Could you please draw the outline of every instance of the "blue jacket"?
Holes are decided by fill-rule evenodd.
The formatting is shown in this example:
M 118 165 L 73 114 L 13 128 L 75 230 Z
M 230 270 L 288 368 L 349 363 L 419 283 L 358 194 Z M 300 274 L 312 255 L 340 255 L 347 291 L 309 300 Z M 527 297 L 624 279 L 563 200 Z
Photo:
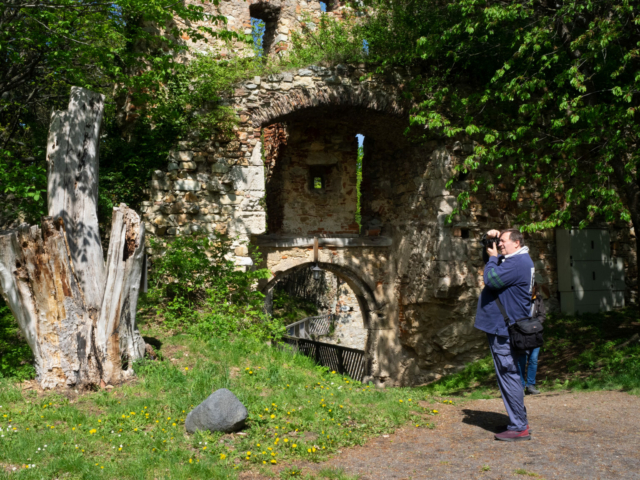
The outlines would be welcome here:
M 508 331 L 501 313 L 495 301 L 495 295 L 497 294 L 512 323 L 517 320 L 531 316 L 532 289 L 534 278 L 534 265 L 528 253 L 528 247 L 524 247 L 511 255 L 496 257 L 490 257 L 484 269 L 484 281 L 485 287 L 480 296 L 478 303 L 475 324 L 476 328 L 485 332 L 501 336 L 508 336 Z

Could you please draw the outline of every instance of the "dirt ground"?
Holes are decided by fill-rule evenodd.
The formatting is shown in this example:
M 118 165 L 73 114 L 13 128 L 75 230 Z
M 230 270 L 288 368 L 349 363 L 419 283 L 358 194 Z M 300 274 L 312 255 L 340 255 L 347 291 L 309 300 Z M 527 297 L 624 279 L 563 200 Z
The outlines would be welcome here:
M 508 423 L 501 398 L 465 402 L 458 405 L 438 405 L 439 416 L 431 417 L 437 425 L 435 429 L 405 427 L 388 436 L 373 439 L 363 446 L 343 450 L 341 454 L 322 464 L 304 466 L 304 473 L 314 473 L 325 467 L 342 468 L 346 474 L 359 475 L 360 480 L 403 479 L 513 479 L 517 478 L 558 479 L 640 479 L 640 398 L 621 392 L 585 392 L 577 393 L 556 392 L 526 397 L 532 440 L 514 443 L 498 442 L 493 437 L 494 427 Z

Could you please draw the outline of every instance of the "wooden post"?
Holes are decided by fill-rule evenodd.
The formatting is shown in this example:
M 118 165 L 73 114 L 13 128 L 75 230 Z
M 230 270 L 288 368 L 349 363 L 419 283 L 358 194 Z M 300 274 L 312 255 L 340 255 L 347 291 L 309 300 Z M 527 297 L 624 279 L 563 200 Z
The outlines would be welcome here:
M 105 266 L 97 219 L 98 177 L 98 141 L 104 101 L 104 96 L 72 86 L 69 110 L 52 114 L 47 151 L 49 217 L 42 217 L 42 227 L 23 225 L 17 230 L 0 235 L 0 292 L 12 311 L 34 354 L 37 379 L 42 387 L 105 385 L 120 382 L 133 374 L 132 363 L 144 355 L 145 345 L 134 323 L 142 270 L 144 242 L 144 225 L 136 213 L 124 205 L 114 208 L 108 257 Z M 123 357 L 127 363 L 127 370 L 122 368 Z
M 342 374 L 345 373 L 344 363 L 343 358 L 343 350 L 339 348 L 335 351 L 337 351 L 338 365 L 338 373 Z

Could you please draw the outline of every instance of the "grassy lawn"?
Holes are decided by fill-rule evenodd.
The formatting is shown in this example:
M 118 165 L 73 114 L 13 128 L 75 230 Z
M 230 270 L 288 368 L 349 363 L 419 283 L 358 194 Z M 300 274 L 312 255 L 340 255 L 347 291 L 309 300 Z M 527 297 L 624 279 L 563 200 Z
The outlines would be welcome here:
M 409 422 L 417 428 L 429 428 L 435 405 L 425 401 L 424 390 L 405 388 L 378 390 L 315 366 L 310 359 L 283 350 L 245 341 L 227 342 L 200 342 L 186 335 L 159 338 L 164 361 L 144 361 L 136 365 L 137 380 L 114 389 L 79 394 L 72 390 L 41 394 L 5 380 L 0 386 L 0 478 L 125 478 L 160 479 L 234 478 L 242 471 L 251 468 L 272 476 L 285 477 L 296 471 L 295 461 L 320 461 L 344 447 L 361 444 L 372 436 L 388 433 Z M 215 390 L 222 387 L 232 390 L 250 411 L 248 426 L 241 434 L 185 434 L 184 423 L 187 413 Z M 338 472 L 324 471 L 321 478 L 348 478 Z
M 636 395 L 640 394 L 640 316 L 636 306 L 615 311 L 575 316 L 553 315 L 545 323 L 545 344 L 540 353 L 537 383 L 542 390 L 557 389 L 586 390 L 622 390 Z M 461 396 L 472 399 L 497 395 L 497 388 L 492 358 L 488 356 L 469 365 L 460 373 L 443 378 L 427 387 L 426 391 L 431 394 Z
M 144 332 L 158 348 L 162 361 L 145 360 L 136 364 L 136 380 L 109 390 L 79 393 L 73 390 L 42 393 L 14 379 L 0 379 L 0 478 L 63 478 L 156 479 L 241 478 L 246 470 L 277 478 L 295 477 L 300 463 L 321 461 L 347 447 L 363 444 L 368 438 L 393 432 L 396 427 L 409 424 L 414 428 L 432 428 L 439 402 L 492 397 L 497 395 L 492 363 L 489 357 L 469 365 L 461 372 L 424 387 L 378 390 L 316 366 L 309 358 L 256 342 L 212 340 L 205 343 L 186 335 L 173 336 L 157 331 Z M 636 310 L 627 309 L 603 314 L 550 318 L 545 325 L 546 344 L 543 350 L 538 378 L 542 389 L 619 389 L 640 394 L 640 342 L 636 341 L 640 326 Z M 250 411 L 247 429 L 235 434 L 185 433 L 184 424 L 187 413 L 215 390 L 222 387 L 231 389 Z M 316 478 L 349 479 L 338 471 L 322 470 Z

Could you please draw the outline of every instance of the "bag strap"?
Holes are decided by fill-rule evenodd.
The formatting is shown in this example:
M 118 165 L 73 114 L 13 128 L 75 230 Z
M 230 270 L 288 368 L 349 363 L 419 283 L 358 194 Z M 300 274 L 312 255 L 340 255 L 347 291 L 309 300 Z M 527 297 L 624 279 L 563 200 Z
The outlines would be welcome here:
M 510 324 L 510 320 L 503 305 L 502 304 L 497 294 L 490 290 L 490 292 L 494 295 L 495 301 L 497 305 L 500 310 L 505 322 L 506 327 L 508 328 Z

